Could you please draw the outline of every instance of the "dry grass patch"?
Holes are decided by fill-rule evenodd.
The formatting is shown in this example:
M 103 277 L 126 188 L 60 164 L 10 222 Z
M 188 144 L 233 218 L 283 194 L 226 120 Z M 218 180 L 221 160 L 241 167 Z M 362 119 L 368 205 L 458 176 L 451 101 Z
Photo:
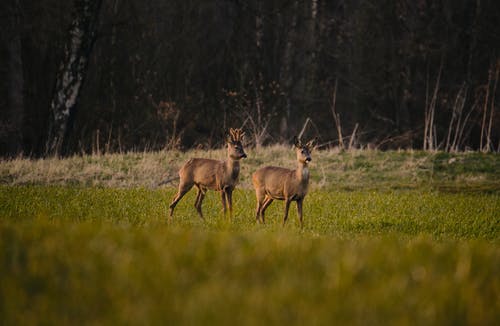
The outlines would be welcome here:
M 500 158 L 499 154 L 459 153 L 454 154 L 437 152 L 431 153 L 410 150 L 384 152 L 372 150 L 355 150 L 343 152 L 336 150 L 322 150 L 313 152 L 310 166 L 311 174 L 311 188 L 316 189 L 387 189 L 437 187 L 442 184 L 462 190 L 467 188 L 469 184 L 476 188 L 486 188 L 490 191 L 500 191 Z M 72 185 L 118 187 L 155 187 L 160 181 L 177 176 L 177 171 L 186 160 L 193 157 L 202 157 L 222 160 L 226 159 L 226 150 L 222 148 L 213 150 L 169 151 L 77 156 L 60 159 L 50 158 L 33 160 L 21 158 L 0 161 L 0 183 L 10 185 L 42 184 L 51 185 Z M 295 154 L 289 145 L 275 145 L 257 150 L 247 149 L 248 158 L 242 161 L 240 175 L 240 187 L 247 189 L 251 187 L 251 173 L 263 165 L 272 165 L 292 168 L 296 166 Z

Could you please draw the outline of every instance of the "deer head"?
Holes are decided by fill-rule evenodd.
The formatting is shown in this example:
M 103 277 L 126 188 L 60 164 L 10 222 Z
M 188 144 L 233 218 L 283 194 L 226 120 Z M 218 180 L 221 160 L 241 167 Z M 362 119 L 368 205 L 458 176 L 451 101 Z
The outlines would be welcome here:
M 227 138 L 228 154 L 229 157 L 234 160 L 239 160 L 247 157 L 246 153 L 244 151 L 242 143 L 244 136 L 245 133 L 240 129 L 235 129 L 231 128 L 229 131 L 229 134 Z
M 301 163 L 306 164 L 312 160 L 311 157 L 311 152 L 314 146 L 315 139 L 310 140 L 310 141 L 305 144 L 303 144 L 299 138 L 295 136 L 294 139 L 294 144 L 297 156 L 297 160 Z

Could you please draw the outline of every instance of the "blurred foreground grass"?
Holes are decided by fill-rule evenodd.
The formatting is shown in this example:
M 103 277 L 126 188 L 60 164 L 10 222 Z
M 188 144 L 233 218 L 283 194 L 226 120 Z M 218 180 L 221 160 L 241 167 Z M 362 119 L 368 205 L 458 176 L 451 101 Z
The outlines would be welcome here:
M 401 191 L 333 191 L 315 190 L 304 200 L 305 228 L 299 229 L 294 204 L 286 228 L 280 227 L 283 205 L 277 201 L 268 209 L 266 226 L 254 222 L 254 194 L 249 190 L 237 189 L 235 193 L 235 219 L 229 222 L 221 214 L 218 194 L 209 192 L 203 206 L 207 221 L 200 221 L 193 206 L 195 192 L 191 192 L 178 205 L 172 223 L 166 219 L 168 204 L 175 190 L 171 188 L 156 190 L 141 188 L 132 189 L 30 186 L 0 186 L 0 314 L 3 324 L 67 324 L 80 323 L 113 324 L 372 324 L 419 324 L 423 325 L 496 324 L 500 318 L 500 200 L 498 193 L 447 193 L 421 190 Z

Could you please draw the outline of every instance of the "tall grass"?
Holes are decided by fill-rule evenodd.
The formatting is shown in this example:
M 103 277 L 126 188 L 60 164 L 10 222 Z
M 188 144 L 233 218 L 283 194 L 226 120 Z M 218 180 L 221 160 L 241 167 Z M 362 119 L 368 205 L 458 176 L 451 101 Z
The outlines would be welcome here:
M 370 237 L 360 236 L 350 239 L 311 237 L 262 230 L 255 232 L 208 232 L 198 228 L 130 227 L 106 224 L 98 226 L 90 223 L 63 225 L 39 221 L 36 226 L 0 225 L 1 288 L 2 298 L 0 312 L 4 324 L 67 324 L 71 323 L 114 324 L 305 324 L 419 324 L 424 325 L 495 324 L 499 317 L 498 297 L 500 290 L 498 281 L 500 250 L 490 243 L 481 241 L 457 241 L 436 242 L 424 236 L 407 241 L 392 237 Z

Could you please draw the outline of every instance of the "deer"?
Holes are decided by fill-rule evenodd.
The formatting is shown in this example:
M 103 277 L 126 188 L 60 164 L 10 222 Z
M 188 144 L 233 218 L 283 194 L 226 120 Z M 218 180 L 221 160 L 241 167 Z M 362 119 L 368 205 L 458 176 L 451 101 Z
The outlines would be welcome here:
M 179 183 L 178 190 L 169 207 L 170 209 L 169 218 L 173 217 L 174 210 L 177 204 L 188 191 L 195 185 L 198 191 L 194 205 L 201 219 L 205 219 L 202 212 L 202 203 L 208 189 L 218 191 L 221 193 L 224 216 L 226 217 L 228 209 L 231 220 L 233 215 L 232 196 L 233 191 L 238 182 L 240 167 L 240 160 L 247 157 L 242 144 L 244 133 L 241 129 L 235 129 L 231 128 L 226 140 L 227 146 L 227 160 L 223 161 L 203 158 L 191 158 L 179 169 Z
M 255 189 L 257 201 L 256 216 L 257 222 L 265 223 L 265 211 L 270 204 L 275 200 L 285 200 L 285 210 L 283 220 L 283 228 L 287 220 L 289 208 L 292 201 L 296 201 L 301 228 L 303 227 L 303 216 L 302 209 L 303 201 L 308 191 L 309 175 L 308 163 L 311 162 L 311 152 L 313 148 L 315 140 L 314 139 L 304 144 L 296 137 L 294 137 L 294 144 L 297 160 L 297 168 L 294 170 L 281 167 L 271 166 L 266 166 L 259 169 L 252 174 L 252 182 Z

